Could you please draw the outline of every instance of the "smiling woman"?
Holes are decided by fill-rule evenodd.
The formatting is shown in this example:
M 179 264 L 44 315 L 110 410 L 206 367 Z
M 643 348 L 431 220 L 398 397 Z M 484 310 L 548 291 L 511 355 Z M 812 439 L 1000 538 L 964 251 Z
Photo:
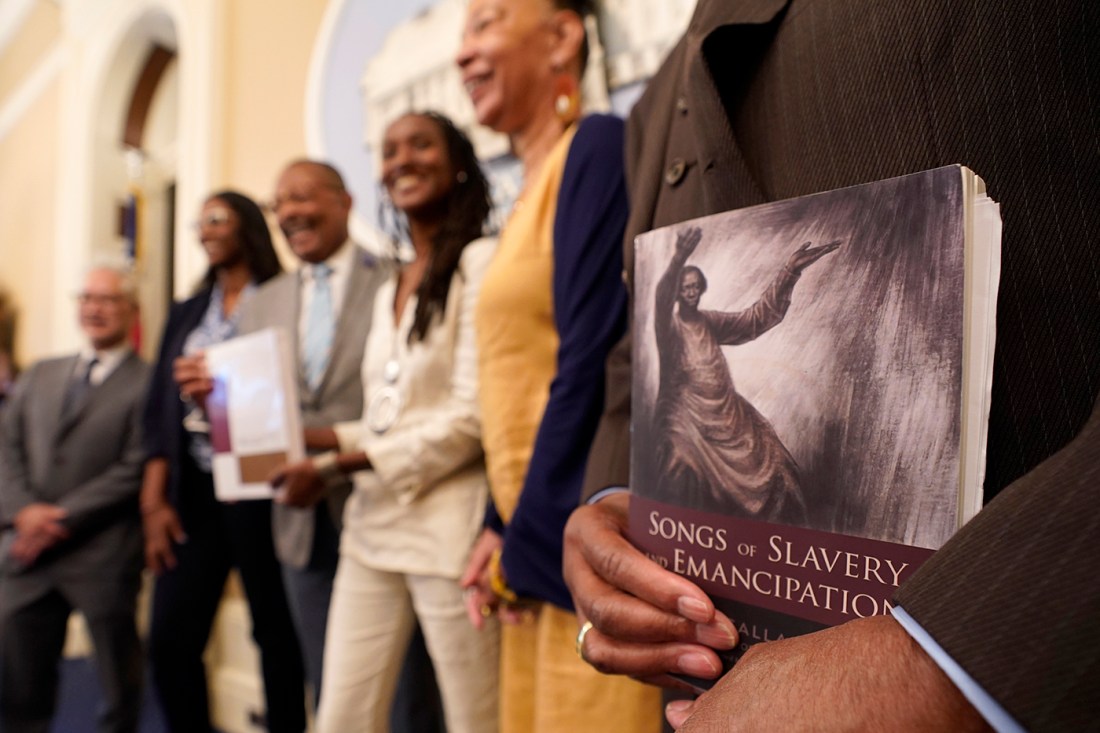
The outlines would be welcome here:
M 302 663 L 272 540 L 270 501 L 254 501 L 224 504 L 214 500 L 210 440 L 200 401 L 186 397 L 183 384 L 196 375 L 206 376 L 199 354 L 205 347 L 236 336 L 240 304 L 251 295 L 254 285 L 268 280 L 281 271 L 263 214 L 254 201 L 234 191 L 221 191 L 206 198 L 197 223 L 198 242 L 207 255 L 208 269 L 195 295 L 171 308 L 146 404 L 144 427 L 147 456 L 141 498 L 146 564 L 156 575 L 148 649 L 155 686 L 171 730 L 210 730 L 206 676 L 202 657 L 229 569 L 236 566 L 246 589 L 256 641 L 262 652 L 266 714 L 272 731 L 301 731 L 305 723 Z
M 480 436 L 474 309 L 495 242 L 481 235 L 490 210 L 488 185 L 468 140 L 444 116 L 425 112 L 407 114 L 389 124 L 383 139 L 382 183 L 395 239 L 411 245 L 414 257 L 378 288 L 362 368 L 364 411 L 360 421 L 336 426 L 319 440 L 341 450 L 285 467 L 278 478 L 292 502 L 323 488 L 326 475 L 354 474 L 355 489 L 347 504 L 324 649 L 324 681 L 317 721 L 317 733 L 341 733 L 352 730 L 379 733 L 389 730 L 388 717 L 401 664 L 415 623 L 419 621 L 437 675 L 447 728 L 452 733 L 494 733 L 497 729 L 498 630 L 495 623 L 476 630 L 465 619 L 463 590 L 457 582 L 481 525 L 488 493 Z M 295 234 L 298 223 L 287 202 L 284 228 Z
M 486 613 L 499 612 L 506 623 L 502 633 L 501 729 L 507 733 L 553 731 L 656 731 L 660 720 L 658 691 L 629 679 L 604 676 L 573 654 L 578 624 L 562 574 L 562 533 L 570 511 L 578 504 L 584 467 L 602 405 L 605 359 L 625 326 L 626 293 L 622 283 L 622 235 L 627 213 L 622 161 L 623 123 L 604 115 L 580 116 L 580 80 L 587 62 L 588 42 L 583 18 L 592 10 L 583 0 L 471 0 L 457 62 L 479 122 L 507 135 L 523 167 L 523 190 L 502 232 L 499 250 L 487 275 L 476 317 L 484 440 L 493 504 L 463 580 L 470 590 L 468 613 L 476 625 Z
M 448 157 L 442 131 L 436 122 L 426 115 L 408 114 L 394 121 L 385 132 L 382 148 L 382 183 L 394 207 L 409 217 L 410 223 L 419 226 L 425 221 L 439 218 L 437 214 L 446 209 L 449 194 L 455 186 L 457 173 Z

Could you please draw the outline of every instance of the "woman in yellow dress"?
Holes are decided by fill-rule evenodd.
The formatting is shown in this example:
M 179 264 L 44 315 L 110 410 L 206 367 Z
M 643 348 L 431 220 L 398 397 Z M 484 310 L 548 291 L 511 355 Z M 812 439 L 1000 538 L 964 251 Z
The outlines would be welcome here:
M 502 614 L 501 732 L 527 733 L 657 731 L 661 718 L 658 692 L 630 679 L 602 676 L 574 653 L 577 622 L 561 572 L 562 532 L 570 512 L 577 506 L 588 449 L 602 408 L 605 358 L 626 325 L 626 293 L 622 281 L 621 240 L 627 209 L 622 163 L 623 123 L 606 115 L 580 116 L 578 90 L 588 51 L 584 20 L 589 3 L 572 0 L 471 0 L 457 62 L 480 123 L 509 136 L 513 152 L 523 165 L 523 189 L 500 237 L 499 248 L 485 277 L 476 315 L 484 442 L 493 503 L 465 574 L 468 612 L 476 624 L 496 610 Z

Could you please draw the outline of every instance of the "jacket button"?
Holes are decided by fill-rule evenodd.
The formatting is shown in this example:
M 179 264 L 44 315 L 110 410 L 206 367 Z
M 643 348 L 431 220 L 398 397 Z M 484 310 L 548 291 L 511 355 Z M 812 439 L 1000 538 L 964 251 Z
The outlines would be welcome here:
M 681 96 L 677 98 L 675 106 L 677 111 L 682 115 L 686 115 L 688 111 L 688 106 L 685 98 Z
M 686 172 L 687 167 L 686 162 L 678 158 L 673 160 L 667 169 L 665 175 L 665 180 L 668 185 L 673 186 L 677 185 L 683 178 Z

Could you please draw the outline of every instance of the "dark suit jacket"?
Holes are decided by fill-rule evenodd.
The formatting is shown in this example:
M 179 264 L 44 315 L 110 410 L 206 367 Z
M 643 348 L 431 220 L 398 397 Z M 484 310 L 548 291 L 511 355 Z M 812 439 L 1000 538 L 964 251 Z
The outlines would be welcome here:
M 9 576 L 5 603 L 16 605 L 31 600 L 68 579 L 136 584 L 142 563 L 143 539 L 137 500 L 144 456 L 141 439 L 141 409 L 149 367 L 132 353 L 99 385 L 91 389 L 70 417 L 61 421 L 62 401 L 77 361 L 76 355 L 39 362 L 22 376 L 4 406 L 0 423 L 0 511 L 7 523 L 24 507 L 35 502 L 53 503 L 69 511 L 65 523 L 72 537 L 43 553 L 29 569 L 19 568 L 5 555 L 3 572 Z M 118 602 L 108 594 L 104 594 L 104 603 Z
M 992 197 L 1002 203 L 1004 238 L 986 488 L 988 498 L 1057 452 L 1082 429 L 1100 389 L 1100 157 L 1095 90 L 1100 87 L 1100 34 L 1096 3 L 1080 0 L 1051 4 L 1028 0 L 907 0 L 745 0 L 735 3 L 701 0 L 689 28 L 634 109 L 628 130 L 627 160 L 632 209 L 625 242 L 644 230 L 711 213 L 961 162 L 985 178 Z M 1087 550 L 1056 566 L 1052 546 L 1038 538 L 1071 518 L 1046 511 L 1085 512 L 1095 533 L 1097 502 L 1082 487 L 1029 476 L 1031 491 L 1070 496 L 1069 501 L 1019 505 L 1021 491 L 1007 495 L 998 517 L 1025 530 L 1021 542 L 996 542 L 954 604 L 925 603 L 957 580 L 943 571 L 901 595 L 906 607 L 1026 727 L 1057 729 L 1073 727 L 1073 713 L 1097 694 L 1100 636 L 1094 632 L 1100 584 L 1074 585 L 1072 570 L 1088 560 Z M 609 364 L 608 410 L 589 461 L 587 491 L 627 481 L 629 438 L 629 348 L 624 344 Z M 1090 643 L 1077 643 L 1088 629 L 1067 633 L 1065 606 L 1085 604 L 1093 618 Z M 1038 562 L 1063 583 L 1061 595 L 1039 590 L 1020 558 Z M 1054 672 L 1062 698 L 1015 694 L 1020 686 Z M 1076 466 L 1097 464 L 1100 447 L 1095 439 L 1077 452 Z M 999 609 L 980 598 L 991 589 L 1016 600 Z M 1039 656 L 1034 651 L 1060 649 L 1073 638 L 1074 655 Z M 954 542 L 939 553 L 945 558 L 961 556 Z M 999 530 L 986 530 L 981 543 L 993 542 Z
M 307 383 L 299 370 L 299 390 L 304 427 L 323 427 L 360 418 L 362 413 L 361 363 L 377 288 L 392 271 L 391 265 L 358 248 L 335 328 L 331 357 L 318 387 L 314 391 Z M 300 305 L 300 274 L 296 272 L 283 274 L 262 285 L 241 308 L 240 333 L 245 334 L 267 327 L 283 327 L 289 335 L 292 354 L 299 356 L 298 328 Z M 301 509 L 275 504 L 273 508 L 273 527 L 276 552 L 282 562 L 301 568 L 309 562 L 313 543 L 315 508 Z M 334 522 L 340 527 L 343 508 L 352 487 L 348 481 L 330 489 L 326 504 L 318 505 L 331 512 Z

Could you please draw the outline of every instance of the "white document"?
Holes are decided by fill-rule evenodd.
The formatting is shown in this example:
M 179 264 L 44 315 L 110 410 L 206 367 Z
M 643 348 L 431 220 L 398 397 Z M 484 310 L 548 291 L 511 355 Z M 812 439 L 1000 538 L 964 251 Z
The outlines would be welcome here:
M 210 347 L 206 352 L 207 365 L 215 383 L 214 390 L 207 400 L 207 412 L 211 427 L 211 441 L 214 449 L 213 470 L 216 497 L 222 501 L 272 498 L 273 489 L 266 479 L 274 468 L 303 459 L 305 455 L 295 369 L 288 338 L 282 329 L 269 328 Z

